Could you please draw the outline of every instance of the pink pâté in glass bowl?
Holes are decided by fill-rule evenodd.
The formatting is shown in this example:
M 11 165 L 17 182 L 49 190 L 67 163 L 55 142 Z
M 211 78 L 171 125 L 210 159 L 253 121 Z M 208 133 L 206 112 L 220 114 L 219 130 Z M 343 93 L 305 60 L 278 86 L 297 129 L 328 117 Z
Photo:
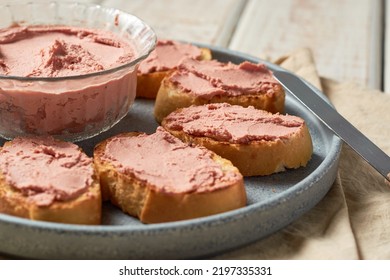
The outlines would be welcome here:
M 17 136 L 36 135 L 50 135 L 63 140 L 78 141 L 89 138 L 109 129 L 124 117 L 135 100 L 138 64 L 150 54 L 156 43 L 156 35 L 148 25 L 135 16 L 118 10 L 97 5 L 57 1 L 59 2 L 47 2 L 29 3 L 17 2 L 0 5 L 0 136 L 9 140 Z

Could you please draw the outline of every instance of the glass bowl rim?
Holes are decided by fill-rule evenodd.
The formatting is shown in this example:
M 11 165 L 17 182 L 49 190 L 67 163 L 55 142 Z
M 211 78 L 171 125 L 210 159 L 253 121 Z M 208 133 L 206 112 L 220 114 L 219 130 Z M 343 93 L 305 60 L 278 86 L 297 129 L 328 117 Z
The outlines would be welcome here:
M 152 28 L 148 24 L 138 17 L 132 14 L 128 13 L 116 8 L 103 6 L 98 4 L 66 1 L 63 2 L 59 1 L 44 1 L 36 3 L 32 1 L 28 1 L 22 4 L 28 5 L 31 4 L 42 4 L 46 3 L 67 4 L 78 5 L 90 8 L 93 7 L 104 10 L 106 12 L 110 12 L 132 18 L 140 23 L 149 30 L 152 34 L 152 40 L 151 45 L 145 53 L 126 63 L 108 69 L 85 74 L 55 77 L 29 77 L 9 75 L 0 75 L 0 80 L 16 80 L 30 82 L 46 81 L 47 82 L 55 82 L 78 79 L 82 79 L 97 76 L 101 76 L 117 72 L 123 69 L 132 67 L 149 56 L 149 55 L 155 48 L 157 42 L 157 38 L 156 34 Z M 0 4 L 0 8 L 4 7 L 14 6 L 23 2 L 19 1 L 14 1 Z

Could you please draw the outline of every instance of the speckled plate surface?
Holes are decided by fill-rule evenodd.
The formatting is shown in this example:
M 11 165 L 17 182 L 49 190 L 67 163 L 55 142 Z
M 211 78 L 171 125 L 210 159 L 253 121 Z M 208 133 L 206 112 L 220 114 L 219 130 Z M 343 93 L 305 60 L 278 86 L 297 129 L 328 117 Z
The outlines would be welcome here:
M 144 225 L 137 220 L 124 214 L 118 209 L 108 203 L 103 204 L 103 224 L 98 226 L 82 226 L 33 221 L 0 214 L 0 252 L 24 258 L 66 259 L 167 259 L 196 258 L 213 255 L 245 245 L 260 239 L 281 229 L 315 206 L 327 193 L 335 179 L 341 147 L 341 140 L 335 136 L 301 104 L 287 93 L 286 102 L 286 112 L 304 118 L 308 125 L 312 137 L 314 148 L 313 156 L 307 167 L 288 171 L 270 176 L 246 178 L 245 182 L 248 198 L 248 205 L 244 208 L 212 216 L 184 221 L 150 225 Z M 124 131 L 143 131 L 149 133 L 154 132 L 157 126 L 153 116 L 153 102 L 148 100 L 137 100 L 125 118 L 110 130 L 94 138 L 79 143 L 90 156 L 95 144 L 108 137 Z M 254 62 L 261 61 L 253 57 L 224 49 L 210 47 L 216 60 L 238 63 L 247 60 Z M 266 63 L 271 69 L 280 69 L 277 65 Z M 4 141 L 0 140 L 1 146 Z

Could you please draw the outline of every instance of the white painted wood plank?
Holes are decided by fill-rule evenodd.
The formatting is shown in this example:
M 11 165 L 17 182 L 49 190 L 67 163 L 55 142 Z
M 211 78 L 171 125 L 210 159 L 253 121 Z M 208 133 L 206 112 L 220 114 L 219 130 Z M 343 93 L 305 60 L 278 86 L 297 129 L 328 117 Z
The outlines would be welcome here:
M 349 80 L 374 88 L 381 88 L 381 47 L 382 43 L 381 38 L 382 21 L 381 17 L 382 1 L 378 0 L 330 0 L 326 1 L 306 0 L 279 0 L 275 1 L 259 0 L 251 0 L 246 6 L 229 47 L 258 56 L 268 56 L 273 59 L 302 47 L 308 47 L 312 49 L 320 75 L 335 79 L 340 81 Z
M 104 0 L 78 0 L 74 2 L 85 3 L 90 3 L 99 4 Z M 30 2 L 50 2 L 50 0 L 49 1 L 47 0 L 34 0 Z M 0 3 L 12 2 L 13 1 L 5 0 L 0 0 Z M 67 2 L 65 1 L 66 0 L 62 1 L 63 2 Z M 70 2 L 72 1 L 66 1 L 69 2 Z M 61 0 L 58 1 L 61 2 L 61 1 Z
M 246 2 L 245 0 L 199 0 L 195 1 L 191 0 L 134 0 L 130 1 L 124 0 L 104 0 L 101 5 L 115 7 L 131 13 L 141 18 L 149 24 L 156 32 L 160 38 L 165 38 L 188 41 L 211 44 L 214 45 L 227 46 L 242 10 Z
M 384 91 L 388 94 L 390 94 L 390 2 L 386 0 L 385 15 L 385 23 L 386 23 L 385 27 L 385 31 L 384 56 L 385 56 L 384 61 Z

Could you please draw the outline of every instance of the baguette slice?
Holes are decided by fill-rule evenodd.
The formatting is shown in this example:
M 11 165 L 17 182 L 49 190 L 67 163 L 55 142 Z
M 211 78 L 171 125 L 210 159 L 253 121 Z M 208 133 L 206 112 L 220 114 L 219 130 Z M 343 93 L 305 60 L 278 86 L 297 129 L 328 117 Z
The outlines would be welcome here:
M 157 128 L 156 133 L 149 135 L 133 132 L 118 135 L 104 141 L 97 145 L 94 153 L 95 163 L 98 169 L 104 198 L 109 200 L 125 212 L 140 219 L 144 223 L 158 223 L 182 220 L 206 216 L 232 210 L 246 205 L 246 194 L 242 176 L 237 169 L 228 161 L 202 147 L 193 147 L 182 142 L 161 128 Z
M 313 151 L 312 140 L 307 126 L 304 120 L 295 116 L 275 114 L 249 107 L 245 108 L 240 106 L 225 103 L 190 107 L 179 109 L 166 117 L 162 122 L 162 126 L 173 135 L 185 142 L 201 145 L 213 151 L 222 157 L 231 161 L 240 171 L 245 176 L 268 175 L 288 169 L 294 169 L 306 165 L 310 159 Z
M 92 160 L 85 155 L 76 145 L 48 138 L 16 138 L 12 141 L 7 142 L 0 150 L 0 213 L 12 215 L 29 219 L 62 223 L 94 225 L 101 223 L 101 198 L 100 187 Z
M 190 57 L 200 60 L 211 60 L 211 51 L 206 48 L 199 48 L 193 45 L 169 40 L 159 40 L 156 45 L 156 48 L 145 61 L 141 62 L 137 76 L 137 85 L 136 96 L 139 97 L 151 99 L 155 99 L 161 84 L 161 81 L 167 76 L 169 72 L 176 68 L 183 59 Z
M 255 64 L 248 62 L 244 62 L 239 65 L 218 62 L 214 60 L 206 61 L 198 61 L 191 59 L 187 59 L 182 62 L 178 68 L 170 73 L 162 82 L 156 98 L 154 113 L 156 119 L 160 124 L 162 119 L 172 112 L 179 108 L 188 107 L 192 105 L 201 105 L 215 103 L 227 103 L 246 107 L 251 106 L 274 113 L 279 112 L 284 113 L 285 94 L 284 90 L 280 83 L 274 79 L 271 71 L 264 64 Z

